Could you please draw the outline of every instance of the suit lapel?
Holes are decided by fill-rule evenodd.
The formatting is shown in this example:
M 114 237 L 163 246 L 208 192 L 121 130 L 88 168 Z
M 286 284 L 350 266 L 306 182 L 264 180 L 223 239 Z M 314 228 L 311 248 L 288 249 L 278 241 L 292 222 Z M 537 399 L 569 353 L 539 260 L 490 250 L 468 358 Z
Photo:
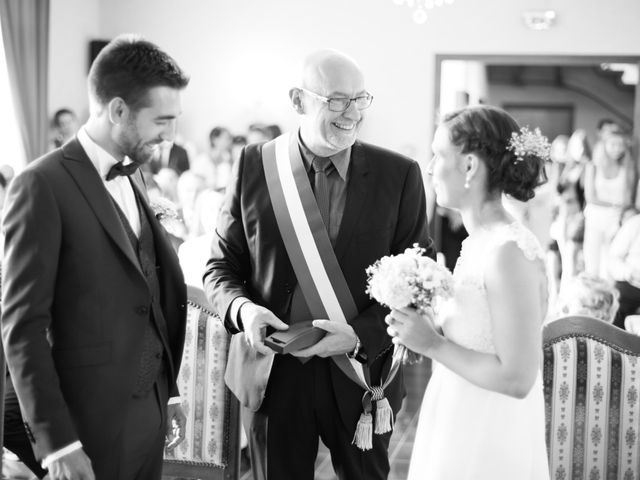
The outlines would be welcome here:
M 142 275 L 137 257 L 123 227 L 110 197 L 98 173 L 78 141 L 73 139 L 62 147 L 64 160 L 63 165 L 74 179 L 86 200 L 107 233 L 118 247 Z
M 165 230 L 157 219 L 155 214 L 149 204 L 149 199 L 141 172 L 138 171 L 130 176 L 132 186 L 136 191 L 136 196 L 140 199 L 139 202 L 147 217 L 153 235 L 158 261 L 163 262 L 162 267 L 168 268 L 167 261 L 174 256 L 165 254 L 169 251 L 173 251 L 173 248 L 168 238 Z M 171 269 L 175 266 L 171 264 Z
M 351 169 L 349 181 L 347 188 L 347 195 L 345 207 L 335 247 L 336 256 L 340 261 L 344 255 L 355 230 L 358 219 L 361 217 L 363 208 L 370 190 L 369 166 L 362 146 L 358 141 L 352 146 L 351 161 Z

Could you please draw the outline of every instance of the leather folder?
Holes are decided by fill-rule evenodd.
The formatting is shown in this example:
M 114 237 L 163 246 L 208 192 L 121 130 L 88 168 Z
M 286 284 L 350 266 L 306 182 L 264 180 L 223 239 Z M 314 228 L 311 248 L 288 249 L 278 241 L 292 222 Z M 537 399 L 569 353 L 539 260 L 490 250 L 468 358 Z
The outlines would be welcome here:
M 279 354 L 287 354 L 312 346 L 325 336 L 326 331 L 322 329 L 313 326 L 311 321 L 301 322 L 290 325 L 289 329 L 284 331 L 276 331 L 265 338 L 265 345 L 269 347 Z

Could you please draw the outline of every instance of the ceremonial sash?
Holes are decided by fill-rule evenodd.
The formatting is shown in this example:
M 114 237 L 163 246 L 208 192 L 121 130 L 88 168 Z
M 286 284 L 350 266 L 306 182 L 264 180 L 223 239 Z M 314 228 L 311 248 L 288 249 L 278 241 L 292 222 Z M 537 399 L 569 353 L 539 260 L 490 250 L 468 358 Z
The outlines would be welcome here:
M 269 194 L 283 242 L 313 319 L 326 319 L 339 322 L 347 322 L 359 313 L 332 247 L 313 192 L 299 149 L 297 139 L 288 132 L 265 144 L 262 151 L 263 163 Z M 370 431 L 372 427 L 371 402 L 376 401 L 376 433 L 385 433 L 391 430 L 392 418 L 391 409 L 383 391 L 397 373 L 400 364 L 399 357 L 395 354 L 386 380 L 379 386 L 371 386 L 368 367 L 343 354 L 331 357 L 334 362 L 347 377 L 364 389 L 363 404 L 364 410 L 357 427 L 353 442 L 363 450 L 372 448 Z

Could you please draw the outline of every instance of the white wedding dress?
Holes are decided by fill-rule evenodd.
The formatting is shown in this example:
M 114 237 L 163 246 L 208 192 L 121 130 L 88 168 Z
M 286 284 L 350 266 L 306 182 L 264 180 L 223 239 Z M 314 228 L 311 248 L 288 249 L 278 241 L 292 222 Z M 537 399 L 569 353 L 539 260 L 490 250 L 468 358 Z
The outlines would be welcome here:
M 476 386 L 438 363 L 434 369 L 423 400 L 408 476 L 408 480 L 549 480 L 545 435 L 545 418 L 542 382 L 540 372 L 532 389 L 525 399 L 517 399 Z M 442 327 L 446 337 L 460 345 L 476 351 L 494 353 L 489 306 L 484 284 L 485 262 L 488 252 L 509 241 L 514 241 L 528 259 L 539 262 L 543 270 L 543 252 L 535 236 L 518 222 L 475 233 L 463 242 L 461 254 L 454 271 L 454 296 L 441 306 L 437 321 Z

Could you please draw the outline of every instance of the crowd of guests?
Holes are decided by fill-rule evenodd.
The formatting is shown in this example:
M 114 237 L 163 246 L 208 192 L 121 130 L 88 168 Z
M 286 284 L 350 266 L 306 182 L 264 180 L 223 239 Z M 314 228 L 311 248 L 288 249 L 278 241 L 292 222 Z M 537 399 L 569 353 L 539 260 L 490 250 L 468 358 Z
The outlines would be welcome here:
M 635 238 L 631 238 L 638 213 L 635 199 L 637 194 L 638 174 L 631 154 L 632 146 L 630 136 L 614 120 L 604 119 L 598 123 L 598 138 L 592 149 L 583 130 L 577 130 L 571 137 L 559 136 L 553 142 L 548 188 L 555 193 L 553 200 L 555 211 L 549 230 L 548 267 L 552 294 L 557 296 L 554 315 L 559 316 L 568 303 L 575 302 L 577 294 L 574 287 L 576 276 L 595 300 L 602 297 L 598 292 L 609 291 L 607 306 L 619 305 L 614 319 L 605 314 L 617 327 L 624 328 L 626 317 L 635 313 L 640 304 L 639 285 L 633 274 L 640 265 L 633 255 Z
M 551 161 L 547 166 L 548 182 L 537 189 L 535 200 L 527 203 L 507 200 L 511 213 L 528 225 L 547 249 L 547 268 L 550 285 L 551 302 L 549 319 L 557 318 L 566 314 L 588 314 L 611 321 L 620 328 L 625 328 L 625 318 L 634 315 L 640 307 L 640 217 L 636 203 L 638 175 L 631 153 L 632 146 L 629 134 L 615 121 L 605 118 L 598 122 L 597 141 L 591 146 L 585 129 L 578 129 L 571 135 L 558 135 L 551 144 Z M 174 143 L 163 145 L 156 159 L 143 167 L 151 199 L 163 198 L 173 203 L 178 213 L 177 219 L 166 219 L 165 224 L 174 238 L 188 283 L 199 286 L 217 216 L 234 162 L 239 158 L 242 148 L 248 144 L 268 141 L 280 135 L 282 130 L 275 124 L 251 123 L 245 133 L 238 134 L 223 126 L 216 126 L 210 130 L 207 151 L 199 153 L 179 136 Z M 447 234 L 440 244 L 444 262 L 451 270 L 455 265 L 460 243 L 467 236 L 458 214 L 451 210 L 438 208 L 437 215 Z M 52 148 L 59 146 L 74 135 L 79 125 L 76 114 L 71 109 L 64 108 L 55 112 L 52 121 Z M 14 172 L 0 171 L 0 188 L 4 189 Z

